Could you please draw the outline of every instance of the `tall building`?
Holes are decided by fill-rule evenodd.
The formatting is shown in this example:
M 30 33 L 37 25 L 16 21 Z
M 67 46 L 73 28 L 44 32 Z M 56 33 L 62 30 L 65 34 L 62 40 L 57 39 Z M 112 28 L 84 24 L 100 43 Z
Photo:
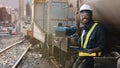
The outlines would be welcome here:
M 0 21 L 6 21 L 11 22 L 11 16 L 8 12 L 6 8 L 7 7 L 0 7 Z
M 24 0 L 19 0 L 19 18 L 23 18 L 24 16 Z
M 31 7 L 29 2 L 27 2 L 26 7 L 26 17 L 31 17 Z

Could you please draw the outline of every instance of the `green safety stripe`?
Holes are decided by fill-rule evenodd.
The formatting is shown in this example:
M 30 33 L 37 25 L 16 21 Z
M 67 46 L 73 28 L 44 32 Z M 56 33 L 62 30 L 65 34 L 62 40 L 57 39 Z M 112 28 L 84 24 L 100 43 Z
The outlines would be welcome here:
M 85 32 L 85 31 L 82 33 L 81 38 L 81 46 L 84 48 L 86 48 L 91 34 L 96 26 L 97 26 L 98 23 L 94 23 L 90 30 L 89 31 L 85 39 L 84 46 L 83 43 L 83 36 Z

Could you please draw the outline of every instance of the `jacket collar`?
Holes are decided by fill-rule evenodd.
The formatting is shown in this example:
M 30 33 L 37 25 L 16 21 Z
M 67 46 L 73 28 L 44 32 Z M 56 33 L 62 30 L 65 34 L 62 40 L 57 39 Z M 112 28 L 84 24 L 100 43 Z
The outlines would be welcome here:
M 88 22 L 88 24 L 82 28 L 86 29 L 84 30 L 89 30 L 92 26 L 94 23 L 93 19 L 92 21 Z

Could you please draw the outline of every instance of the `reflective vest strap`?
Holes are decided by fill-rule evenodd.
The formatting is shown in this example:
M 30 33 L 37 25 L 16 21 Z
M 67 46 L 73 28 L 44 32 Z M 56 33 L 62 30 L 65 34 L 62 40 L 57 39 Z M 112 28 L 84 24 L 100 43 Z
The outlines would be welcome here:
M 85 31 L 84 29 L 81 36 L 81 48 L 83 45 L 83 38 Z
M 94 29 L 97 25 L 99 23 L 94 23 L 90 30 L 89 31 L 87 35 L 84 43 L 83 48 L 86 48 L 89 40 L 89 38 Z
M 102 52 L 99 52 L 97 53 L 99 57 L 100 56 L 102 55 Z
M 99 23 L 94 23 L 88 32 L 88 34 L 87 34 L 84 42 L 83 43 L 83 38 L 85 31 L 84 29 L 81 36 L 81 46 L 82 48 L 86 48 L 91 34 L 97 25 Z M 102 52 L 97 52 L 91 53 L 83 52 L 79 52 L 79 56 L 101 56 Z
M 94 56 L 92 57 L 97 56 L 101 56 L 102 53 L 101 52 L 97 52 L 96 54 L 96 52 L 90 53 L 83 52 L 79 52 L 79 56 Z

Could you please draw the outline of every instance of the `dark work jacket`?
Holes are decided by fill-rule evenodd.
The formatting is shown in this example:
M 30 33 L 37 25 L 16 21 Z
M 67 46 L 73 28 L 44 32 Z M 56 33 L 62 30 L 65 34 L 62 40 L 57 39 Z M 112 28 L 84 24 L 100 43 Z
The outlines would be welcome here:
M 102 26 L 99 24 L 98 24 L 93 31 L 90 36 L 86 49 L 90 49 L 98 47 L 102 50 L 106 49 L 105 48 L 105 29 L 102 27 L 104 26 Z M 86 36 L 88 32 L 94 23 L 94 21 L 91 21 L 86 28 L 86 26 L 83 27 L 83 30 L 85 30 L 85 33 L 83 37 L 83 43 L 84 43 Z M 78 42 L 82 41 L 81 40 L 81 38 L 79 38 Z

